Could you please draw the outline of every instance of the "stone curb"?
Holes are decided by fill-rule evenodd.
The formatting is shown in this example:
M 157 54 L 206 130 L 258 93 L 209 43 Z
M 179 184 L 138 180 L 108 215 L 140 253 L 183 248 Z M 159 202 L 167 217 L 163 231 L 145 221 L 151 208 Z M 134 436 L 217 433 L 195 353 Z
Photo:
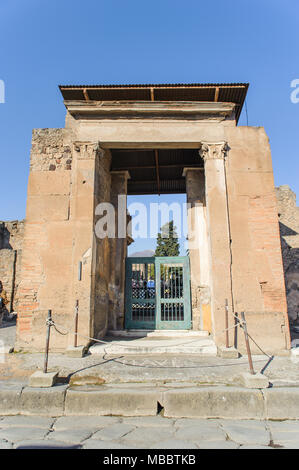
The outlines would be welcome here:
M 156 416 L 160 404 L 164 409 L 164 416 L 170 418 L 192 417 L 197 418 L 250 419 L 263 419 L 276 420 L 299 419 L 299 388 L 285 387 L 260 390 L 229 386 L 218 386 L 175 388 L 170 389 L 130 384 L 130 387 L 123 385 L 70 387 L 66 385 L 56 385 L 50 388 L 33 388 L 16 384 L 4 383 L 0 385 L 0 416 L 19 415 L 63 416 L 72 415 L 115 416 Z

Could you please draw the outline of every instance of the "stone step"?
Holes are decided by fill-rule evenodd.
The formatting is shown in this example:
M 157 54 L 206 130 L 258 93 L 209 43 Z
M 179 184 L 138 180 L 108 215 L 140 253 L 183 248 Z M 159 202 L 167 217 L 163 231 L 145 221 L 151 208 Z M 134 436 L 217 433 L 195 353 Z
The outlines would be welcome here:
M 210 332 L 202 330 L 201 331 L 189 330 L 156 330 L 134 329 L 128 330 L 109 330 L 106 336 L 112 337 L 116 337 L 120 338 L 122 337 L 126 338 L 133 337 L 135 338 L 140 337 L 163 337 L 168 338 L 168 337 L 172 338 L 191 337 L 208 337 Z
M 145 338 L 141 338 L 129 340 L 115 339 L 111 340 L 108 344 L 94 344 L 89 349 L 89 353 L 102 355 L 105 353 L 109 355 L 114 355 L 123 354 L 128 355 L 132 354 L 136 355 L 159 354 L 192 354 L 212 356 L 217 356 L 217 348 L 214 342 L 211 338 L 194 338 L 190 337 L 180 338 L 150 337 Z
M 233 386 L 204 386 L 198 387 L 191 384 L 178 388 L 167 385 L 163 387 L 150 386 L 142 384 L 130 384 L 91 386 L 75 386 L 59 385 L 49 388 L 33 388 L 16 384 L 0 383 L 0 412 L 1 416 L 18 415 L 58 416 L 69 415 L 111 416 L 156 416 L 161 406 L 164 410 L 164 418 L 204 418 L 288 420 L 299 419 L 299 389 L 295 387 L 280 387 L 266 389 L 262 391 Z

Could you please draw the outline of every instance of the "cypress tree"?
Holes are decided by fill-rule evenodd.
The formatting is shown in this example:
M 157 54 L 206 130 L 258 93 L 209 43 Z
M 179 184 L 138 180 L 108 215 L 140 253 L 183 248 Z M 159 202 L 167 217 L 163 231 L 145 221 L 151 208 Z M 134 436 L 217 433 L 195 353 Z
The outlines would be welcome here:
M 158 233 L 157 238 L 157 246 L 155 252 L 155 256 L 179 256 L 180 248 L 177 235 L 176 228 L 174 224 L 172 219 L 171 221 L 165 224 L 160 228 L 161 232 Z

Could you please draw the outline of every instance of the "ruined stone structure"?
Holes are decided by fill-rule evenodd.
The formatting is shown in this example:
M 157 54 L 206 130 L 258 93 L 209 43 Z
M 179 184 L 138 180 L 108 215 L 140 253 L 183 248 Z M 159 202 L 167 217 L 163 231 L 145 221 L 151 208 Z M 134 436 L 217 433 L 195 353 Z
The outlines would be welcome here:
M 24 228 L 24 221 L 13 221 L 9 222 L 0 222 L 0 279 L 8 296 L 9 302 L 6 307 L 8 312 L 17 311 L 18 309 L 19 287 L 21 270 L 22 248 Z
M 95 210 L 99 202 L 112 202 L 119 212 L 118 196 L 127 194 L 174 193 L 187 192 L 187 200 L 191 203 L 189 223 L 192 244 L 190 251 L 192 299 L 192 329 L 209 330 L 218 346 L 224 345 L 225 301 L 229 304 L 230 326 L 234 323 L 233 312 L 245 312 L 250 333 L 266 352 L 284 354 L 290 346 L 289 330 L 276 202 L 269 142 L 263 127 L 238 127 L 237 123 L 247 91 L 248 84 L 197 85 L 70 86 L 60 87 L 67 111 L 65 129 L 37 129 L 33 131 L 26 219 L 23 246 L 21 284 L 19 290 L 19 299 L 16 349 L 39 350 L 44 347 L 45 321 L 48 309 L 52 309 L 54 320 L 66 330 L 73 328 L 75 302 L 79 298 L 79 331 L 81 335 L 102 338 L 109 329 L 124 328 L 124 268 L 127 240 L 124 221 L 117 217 L 123 235 L 115 239 L 96 237 L 95 229 L 99 216 Z M 62 336 L 53 330 L 51 350 L 65 350 L 73 340 L 71 334 Z M 238 350 L 244 351 L 243 336 L 239 335 L 237 342 Z M 79 343 L 88 345 L 88 339 L 82 336 Z
M 276 188 L 276 192 L 278 204 L 278 210 L 280 231 L 285 280 L 286 291 L 287 295 L 288 312 L 290 320 L 293 321 L 299 320 L 299 207 L 296 206 L 296 196 L 287 184 Z

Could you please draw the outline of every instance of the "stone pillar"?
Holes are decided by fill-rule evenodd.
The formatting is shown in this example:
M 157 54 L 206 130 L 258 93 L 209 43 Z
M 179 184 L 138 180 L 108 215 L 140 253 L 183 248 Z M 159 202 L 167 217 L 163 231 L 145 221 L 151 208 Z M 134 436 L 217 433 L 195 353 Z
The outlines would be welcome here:
M 110 310 L 109 317 L 109 328 L 115 330 L 124 328 L 124 311 L 125 281 L 125 260 L 127 252 L 127 235 L 126 231 L 127 221 L 127 181 L 130 177 L 129 171 L 111 171 L 111 202 L 115 209 L 115 230 L 116 238 L 110 240 L 110 247 L 111 251 L 110 266 L 109 299 Z
M 205 190 L 207 210 L 208 231 L 209 235 L 212 290 L 211 294 L 212 306 L 212 320 L 213 332 L 215 339 L 217 345 L 223 345 L 225 340 L 225 334 L 223 330 L 225 327 L 225 299 L 229 300 L 228 301 L 230 313 L 232 309 L 231 259 L 230 236 L 227 191 L 225 165 L 225 160 L 228 148 L 226 142 L 210 143 L 203 142 L 199 152 L 204 161 L 205 169 Z
M 211 332 L 212 328 L 211 323 L 210 285 L 209 247 L 208 242 L 206 216 L 205 189 L 204 168 L 184 168 L 183 176 L 186 176 L 186 188 L 188 208 L 188 245 L 190 261 L 191 288 L 192 298 L 192 325 L 194 330 L 206 330 Z
M 107 233 L 104 237 L 99 236 L 97 228 L 100 204 L 110 203 L 111 193 L 111 177 L 110 173 L 111 159 L 111 152 L 107 149 L 103 149 L 96 145 L 95 152 L 94 190 L 93 195 L 94 199 L 93 214 L 93 239 L 91 255 L 91 288 L 89 292 L 91 299 L 91 307 L 90 311 L 91 321 L 91 336 L 100 338 L 104 337 L 107 331 L 109 322 L 109 297 L 110 261 L 111 257 L 110 252 L 110 240 Z

